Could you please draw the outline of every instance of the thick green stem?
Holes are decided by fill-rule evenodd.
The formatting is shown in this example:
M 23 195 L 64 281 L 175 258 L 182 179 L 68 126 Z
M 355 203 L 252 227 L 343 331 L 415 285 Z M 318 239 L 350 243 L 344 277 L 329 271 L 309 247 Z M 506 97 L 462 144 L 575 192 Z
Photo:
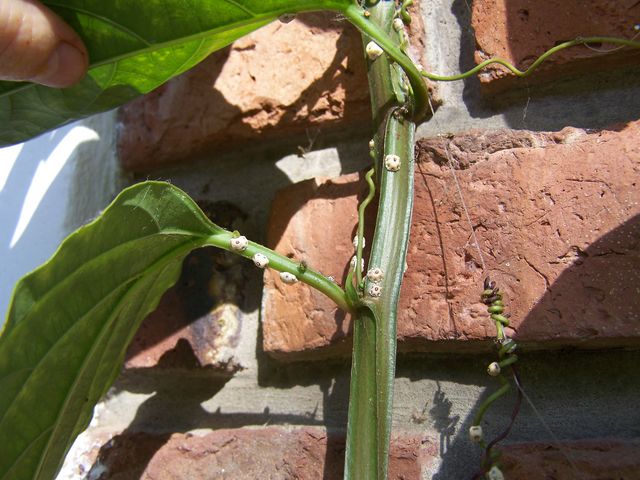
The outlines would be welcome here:
M 427 114 L 429 107 L 428 91 L 420 70 L 414 63 L 400 48 L 397 43 L 392 39 L 392 35 L 397 36 L 390 25 L 383 25 L 377 21 L 379 11 L 383 8 L 388 10 L 392 8 L 395 16 L 395 7 L 394 2 L 382 1 L 370 7 L 366 10 L 354 4 L 349 6 L 342 12 L 349 21 L 354 25 L 365 35 L 372 37 L 391 59 L 400 65 L 405 72 L 410 82 L 413 92 L 413 104 L 407 107 L 412 108 L 412 116 L 414 120 L 418 121 L 424 118 Z M 370 16 L 365 16 L 365 11 L 369 12 Z
M 412 209 L 413 187 L 414 123 L 403 116 L 406 106 L 397 104 L 398 93 L 393 87 L 405 83 L 402 70 L 395 68 L 385 56 L 369 61 L 369 79 L 375 128 L 376 176 L 380 198 L 375 230 L 368 269 L 381 268 L 383 278 L 374 283 L 366 278 L 362 306 L 354 317 L 354 343 L 345 471 L 345 479 L 387 479 L 389 443 L 391 427 L 396 348 L 396 310 L 405 263 Z M 370 8 L 370 15 L 367 21 L 376 26 L 375 31 L 382 29 L 391 38 L 399 36 L 392 28 L 392 22 L 396 14 L 395 2 L 383 1 Z M 400 170 L 386 169 L 384 159 L 390 155 L 400 158 Z M 379 286 L 382 294 L 378 297 L 369 294 L 371 286 Z M 391 50 L 388 45 L 381 45 L 387 52 Z M 365 44 L 371 39 L 364 37 Z

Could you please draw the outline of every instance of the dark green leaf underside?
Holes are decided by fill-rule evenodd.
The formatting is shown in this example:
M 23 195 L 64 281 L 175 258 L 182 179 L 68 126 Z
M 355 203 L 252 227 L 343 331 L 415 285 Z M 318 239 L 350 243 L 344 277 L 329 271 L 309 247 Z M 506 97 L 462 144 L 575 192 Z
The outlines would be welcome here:
M 127 345 L 142 319 L 155 308 L 161 296 L 178 278 L 183 258 L 191 250 L 205 244 L 210 235 L 221 232 L 182 191 L 166 183 L 148 182 L 126 189 L 97 220 L 68 237 L 50 261 L 21 280 L 16 287 L 0 343 L 0 480 L 49 480 L 53 478 L 73 440 L 88 424 L 95 404 L 105 393 L 119 371 Z

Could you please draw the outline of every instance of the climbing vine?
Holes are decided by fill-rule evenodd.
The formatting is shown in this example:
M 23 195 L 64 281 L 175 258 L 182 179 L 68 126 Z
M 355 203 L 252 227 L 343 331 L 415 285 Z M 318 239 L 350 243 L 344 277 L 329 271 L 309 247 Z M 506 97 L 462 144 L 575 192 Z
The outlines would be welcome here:
M 51 259 L 17 283 L 0 342 L 0 478 L 49 480 L 54 477 L 75 437 L 87 427 L 94 407 L 116 378 L 128 344 L 143 318 L 156 307 L 162 294 L 177 280 L 183 258 L 194 248 L 216 246 L 246 258 L 262 269 L 276 269 L 285 285 L 301 281 L 322 292 L 354 317 L 354 344 L 345 467 L 345 478 L 385 479 L 387 474 L 396 352 L 396 310 L 404 271 L 413 201 L 414 136 L 416 123 L 427 117 L 429 97 L 425 80 L 450 81 L 466 78 L 493 64 L 501 64 L 519 77 L 528 76 L 550 56 L 566 48 L 600 42 L 639 49 L 639 41 L 605 37 L 578 38 L 550 48 L 523 72 L 500 57 L 486 61 L 466 72 L 448 77 L 425 71 L 407 55 L 408 38 L 404 28 L 411 20 L 407 10 L 413 1 L 295 0 L 246 0 L 242 3 L 193 0 L 188 11 L 180 0 L 151 0 L 133 8 L 129 2 L 104 1 L 96 12 L 86 5 L 78 10 L 71 0 L 47 2 L 84 35 L 94 62 L 85 81 L 65 93 L 27 84 L 0 83 L 1 105 L 13 106 L 1 112 L 0 142 L 15 143 L 72 120 L 113 107 L 150 90 L 243 35 L 281 16 L 315 10 L 337 11 L 362 31 L 369 74 L 374 134 L 369 146 L 373 165 L 365 177 L 369 191 L 358 211 L 358 228 L 354 243 L 355 253 L 344 287 L 298 260 L 288 258 L 250 240 L 238 232 L 230 232 L 210 222 L 190 198 L 178 188 L 162 182 L 144 182 L 123 191 L 97 220 L 70 235 Z M 516 367 L 516 344 L 504 334 L 508 322 L 502 292 L 487 278 L 481 298 L 496 328 L 497 360 L 489 365 L 488 370 L 502 385 L 480 405 L 469 434 L 484 450 L 479 477 L 499 480 L 502 475 L 494 446 L 509 434 L 523 395 Z M 511 381 L 517 386 L 518 397 L 509 425 L 498 437 L 486 443 L 480 424 L 488 407 L 511 389 Z M 369 262 L 363 261 L 365 211 L 377 194 L 379 203 Z M 168 5 L 185 9 L 185 25 L 163 24 Z M 125 29 L 119 23 L 125 18 L 136 24 Z M 102 26 L 95 18 L 107 19 Z M 131 36 L 123 41 L 123 30 Z

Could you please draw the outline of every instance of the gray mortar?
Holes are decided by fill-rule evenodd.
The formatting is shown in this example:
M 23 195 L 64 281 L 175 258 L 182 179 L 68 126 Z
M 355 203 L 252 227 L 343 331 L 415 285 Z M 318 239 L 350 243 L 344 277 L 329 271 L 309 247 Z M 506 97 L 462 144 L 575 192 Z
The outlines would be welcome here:
M 257 309 L 245 313 L 240 345 L 236 350 L 236 360 L 245 368 L 227 382 L 204 372 L 152 374 L 124 373 L 99 408 L 91 428 L 78 439 L 60 478 L 85 478 L 75 473 L 83 452 L 91 449 L 98 434 L 129 429 L 156 432 L 196 432 L 210 429 L 271 425 L 319 425 L 342 432 L 346 423 L 349 365 L 338 361 L 334 364 L 277 364 L 260 349 L 259 313 Z M 637 407 L 640 351 L 580 352 L 525 354 L 519 362 L 524 386 L 556 437 L 562 440 L 613 437 L 627 439 L 640 437 L 640 413 Z M 637 72 L 625 78 L 620 72 L 581 79 L 577 84 L 554 84 L 553 89 L 531 89 L 506 100 L 504 106 L 489 105 L 480 98 L 478 80 L 439 84 L 439 96 L 445 101 L 432 120 L 418 127 L 418 138 L 463 131 L 473 128 L 509 128 L 553 131 L 568 126 L 596 128 L 637 118 L 640 107 L 640 91 Z M 448 445 L 425 479 L 456 480 L 469 478 L 478 468 L 481 451 L 467 439 L 467 431 L 479 401 L 493 391 L 496 382 L 483 372 L 493 356 L 425 355 L 400 359 L 397 373 L 393 421 L 396 431 L 422 433 L 437 444 Z M 271 153 L 204 158 L 197 165 L 154 173 L 149 177 L 169 180 L 198 198 L 231 201 L 249 215 L 247 229 L 255 240 L 263 240 L 270 203 L 277 189 L 292 183 L 317 176 L 334 176 L 363 169 L 368 164 L 367 137 L 360 136 L 339 142 L 336 148 L 314 151 L 299 159 L 293 145 L 289 155 Z M 465 0 L 423 2 L 429 70 L 450 75 L 472 66 L 474 41 L 469 27 L 469 10 Z M 526 403 L 510 437 L 509 442 L 552 440 L 549 433 Z M 514 396 L 509 395 L 491 408 L 485 417 L 489 433 L 505 426 Z M 260 275 L 257 271 L 247 288 L 260 297 Z

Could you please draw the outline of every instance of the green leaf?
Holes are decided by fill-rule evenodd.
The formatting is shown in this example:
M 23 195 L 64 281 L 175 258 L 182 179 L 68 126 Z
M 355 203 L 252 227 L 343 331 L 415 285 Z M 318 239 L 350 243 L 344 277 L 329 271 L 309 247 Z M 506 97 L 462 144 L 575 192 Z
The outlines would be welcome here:
M 17 143 L 74 120 L 113 108 L 152 90 L 173 77 L 193 67 L 211 53 L 228 45 L 238 38 L 276 19 L 281 15 L 317 10 L 345 11 L 349 6 L 354 6 L 355 0 L 146 0 L 142 1 L 90 0 L 46 0 L 42 2 L 66 20 L 82 37 L 88 49 L 91 65 L 88 75 L 76 86 L 65 89 L 55 89 L 28 83 L 0 82 L 0 146 Z
M 0 343 L 0 480 L 49 480 L 54 477 L 75 437 L 87 427 L 95 404 L 106 392 L 118 373 L 128 344 L 143 318 L 155 308 L 161 296 L 178 278 L 183 258 L 193 249 L 204 245 L 214 237 L 229 234 L 210 222 L 190 198 L 178 188 L 159 182 L 146 182 L 124 190 L 98 219 L 68 237 L 48 262 L 21 280 L 16 286 Z

